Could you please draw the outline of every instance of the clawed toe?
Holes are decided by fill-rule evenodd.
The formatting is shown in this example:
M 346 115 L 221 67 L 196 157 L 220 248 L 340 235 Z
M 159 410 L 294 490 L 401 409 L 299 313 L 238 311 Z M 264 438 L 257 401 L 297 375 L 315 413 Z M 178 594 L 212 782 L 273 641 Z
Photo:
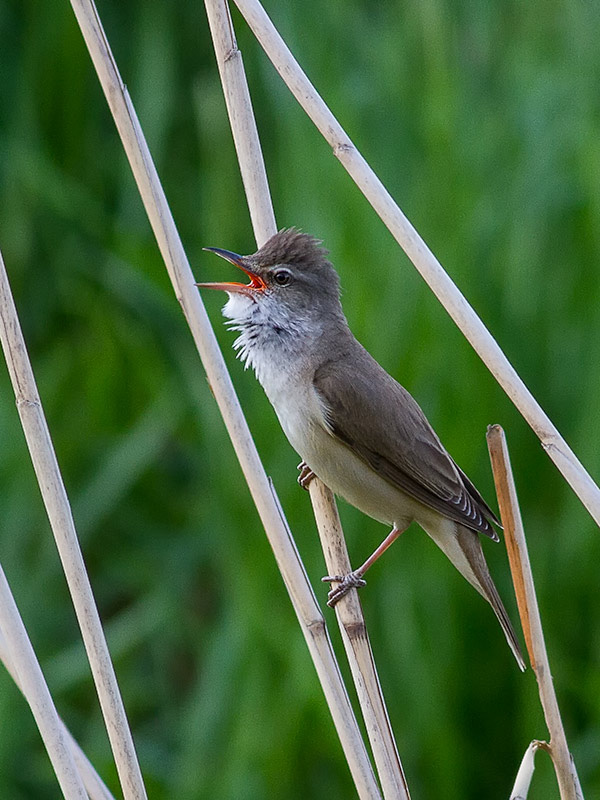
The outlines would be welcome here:
M 307 490 L 310 483 L 315 476 L 314 472 L 310 468 L 303 460 L 298 466 L 298 470 L 301 472 L 297 479 L 300 486 L 306 490 Z
M 346 575 L 324 576 L 322 579 L 323 582 L 337 582 L 339 585 L 331 589 L 328 594 L 327 606 L 332 607 L 352 588 L 360 588 L 366 585 L 366 581 L 362 578 L 360 573 L 356 572 L 351 572 Z

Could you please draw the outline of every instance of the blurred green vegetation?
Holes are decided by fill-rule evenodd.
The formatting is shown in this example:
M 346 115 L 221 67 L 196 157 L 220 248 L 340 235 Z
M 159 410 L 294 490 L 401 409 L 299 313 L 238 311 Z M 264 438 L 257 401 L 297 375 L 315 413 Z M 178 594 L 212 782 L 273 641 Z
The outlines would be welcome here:
M 349 775 L 304 643 L 167 277 L 69 3 L 7 0 L 0 7 L 0 240 L 151 797 L 212 800 L 354 796 Z M 285 2 L 269 1 L 267 9 L 334 112 L 490 328 L 522 376 L 594 476 L 600 478 L 600 98 L 600 23 L 595 3 L 533 2 Z M 359 339 L 417 397 L 455 458 L 489 499 L 494 495 L 484 436 L 487 423 L 501 422 L 508 434 L 557 690 L 586 797 L 600 797 L 599 533 L 521 419 L 343 171 L 274 72 L 241 19 L 235 14 L 280 226 L 296 225 L 323 238 L 341 274 L 346 312 Z M 363 603 L 399 747 L 414 798 L 506 798 L 523 751 L 532 738 L 546 736 L 532 670 L 521 677 L 490 610 L 417 528 L 402 538 L 370 576 Z M 228 268 L 200 250 L 206 244 L 251 253 L 255 248 L 201 2 L 100 2 L 99 8 L 118 63 L 133 98 L 198 279 L 220 279 Z M 22 436 L 6 371 L 0 367 L 0 554 L 62 716 L 116 793 L 110 753 L 65 584 Z M 307 496 L 296 484 L 296 456 L 290 449 L 258 384 L 236 361 L 220 316 L 221 297 L 205 298 L 267 471 L 272 475 L 318 594 L 324 568 Z M 15 800 L 55 798 L 59 792 L 28 708 L 4 672 L 0 672 L 0 797 Z M 341 510 L 354 563 L 362 561 L 386 531 L 345 505 Z M 516 614 L 504 548 L 484 542 L 492 572 L 514 619 Z M 542 752 L 530 797 L 539 800 L 558 797 L 551 768 Z M 326 611 L 337 650 L 341 652 L 332 612 Z

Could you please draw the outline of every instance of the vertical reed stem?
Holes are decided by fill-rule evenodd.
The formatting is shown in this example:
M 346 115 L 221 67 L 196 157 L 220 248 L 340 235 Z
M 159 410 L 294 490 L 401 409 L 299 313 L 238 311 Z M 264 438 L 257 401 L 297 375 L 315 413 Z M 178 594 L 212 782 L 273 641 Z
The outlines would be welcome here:
M 561 800 L 583 800 L 583 795 L 573 760 L 569 750 L 552 679 L 522 520 L 504 431 L 498 424 L 488 427 L 487 439 L 511 570 L 528 651 L 538 684 L 540 699 L 550 736 L 549 751 L 553 761 L 560 792 Z

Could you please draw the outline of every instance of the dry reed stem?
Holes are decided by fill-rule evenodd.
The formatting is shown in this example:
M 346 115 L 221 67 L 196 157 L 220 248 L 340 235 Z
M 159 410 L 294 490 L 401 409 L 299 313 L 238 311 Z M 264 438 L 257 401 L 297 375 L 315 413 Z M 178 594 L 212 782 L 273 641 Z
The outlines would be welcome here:
M 373 784 L 369 787 L 369 791 L 373 792 L 374 797 L 381 798 L 381 794 L 375 780 L 370 762 L 353 712 L 351 712 L 352 717 L 348 717 L 347 724 L 350 724 L 350 730 L 346 731 L 337 730 L 343 745 L 344 745 L 343 737 L 350 735 L 353 736 L 355 749 L 360 749 L 360 754 L 361 758 L 359 763 L 355 765 L 356 755 L 352 752 L 348 753 L 345 746 L 344 752 L 354 779 L 359 797 L 363 797 L 361 786 L 357 783 L 355 774 L 357 766 L 360 766 L 362 771 L 368 770 L 373 780 Z M 269 479 L 273 491 L 273 495 L 281 515 L 282 522 L 287 526 L 286 520 L 278 498 L 275 492 L 272 481 Z M 385 798 L 393 798 L 397 797 L 401 799 L 408 795 L 398 794 L 387 794 L 383 779 L 382 784 Z M 319 640 L 321 640 L 321 625 L 323 631 L 327 632 L 324 620 L 321 616 L 321 620 L 318 631 L 319 635 Z M 322 518 L 319 514 L 317 518 L 319 522 L 318 528 L 321 536 L 322 534 L 322 525 L 327 523 L 322 523 Z M 313 483 L 323 488 L 326 492 L 330 492 L 316 477 Z M 332 496 L 330 496 L 331 505 L 337 518 L 337 510 Z M 353 664 L 351 664 L 353 675 L 355 669 Z M 364 715 L 364 707 L 361 701 L 361 706 Z M 343 536 L 340 532 L 340 536 L 343 542 Z M 340 674 L 339 680 L 343 681 Z M 290 531 L 290 539 L 293 542 Z M 362 760 L 366 758 L 366 763 Z M 327 636 L 328 645 L 329 640 Z
M 506 540 L 510 566 L 517 597 L 520 616 L 532 665 L 537 679 L 540 699 L 550 736 L 548 748 L 552 758 L 558 782 L 561 800 L 583 800 L 583 795 L 573 760 L 568 747 L 552 679 L 525 536 L 504 430 L 498 424 L 488 427 L 487 438 L 501 517 Z
M 243 181 L 257 242 L 260 246 L 277 231 L 266 171 L 250 97 L 241 53 L 238 48 L 228 5 L 224 0 L 205 0 L 206 8 L 220 76 Z M 350 592 L 351 598 L 345 603 L 340 604 L 337 615 L 379 775 L 385 797 L 408 798 L 408 790 L 384 701 L 367 635 L 362 609 L 355 592 Z M 316 478 L 311 484 L 310 494 L 316 521 L 325 554 L 330 551 L 346 550 L 342 531 L 333 494 Z M 338 570 L 351 571 L 347 554 L 342 570 L 340 559 L 336 559 Z
M 355 589 L 350 591 L 336 603 L 335 609 L 353 677 L 383 791 L 384 797 L 408 799 L 410 795 L 395 741 L 378 676 L 358 593 Z M 332 492 L 319 479 L 313 479 L 308 486 L 318 524 L 328 575 L 346 575 L 352 569 L 337 509 Z
M 106 641 L 79 545 L 70 506 L 41 403 L 1 253 L 0 254 L 0 337 L 16 399 L 18 411 L 39 486 L 55 540 L 81 631 L 120 779 L 126 800 L 143 800 L 146 795 L 128 723 Z
M 121 79 L 94 4 L 89 0 L 70 0 L 120 136 L 144 205 L 178 300 L 182 307 L 219 408 L 273 551 L 306 640 L 359 794 L 361 798 L 380 798 L 380 793 L 341 676 L 322 616 L 284 517 L 261 463 L 192 274 L 146 142 L 128 93 Z
M 72 756 L 71 750 L 48 688 L 14 599 L 2 567 L 0 567 L 0 629 L 4 635 L 10 659 L 18 677 L 18 682 L 31 709 L 63 794 L 66 800 L 87 800 L 88 796 Z
M 116 800 L 109 791 L 85 754 L 59 717 L 58 722 L 70 751 L 90 800 Z M 6 639 L 0 630 L 0 660 L 28 703 L 31 705 L 26 696 L 18 674 L 11 657 Z
M 600 526 L 600 490 L 594 482 L 512 366 L 493 337 L 354 145 L 306 76 L 272 23 L 258 0 L 234 0 L 271 61 L 292 93 L 332 148 L 336 156 L 467 339 L 498 382 L 539 438 L 542 445 L 596 522 Z
M 529 790 L 535 766 L 534 756 L 539 748 L 545 745 L 537 740 L 533 740 L 526 750 L 520 765 L 510 796 L 510 800 L 526 800 Z
M 255 236 L 259 247 L 276 232 L 276 224 L 266 172 L 241 53 L 238 48 L 228 5 L 224 0 L 204 0 L 232 133 Z

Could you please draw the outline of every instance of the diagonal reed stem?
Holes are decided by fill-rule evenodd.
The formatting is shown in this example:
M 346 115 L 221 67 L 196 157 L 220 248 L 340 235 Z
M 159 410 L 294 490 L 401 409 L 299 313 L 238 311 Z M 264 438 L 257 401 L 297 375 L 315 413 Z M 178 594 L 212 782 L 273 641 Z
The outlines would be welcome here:
M 72 758 L 79 772 L 89 800 L 115 800 L 81 748 L 59 717 L 57 717 L 59 727 L 71 753 Z M 29 690 L 29 686 L 22 683 L 11 655 L 7 640 L 0 630 L 0 660 L 4 665 L 6 669 L 30 706 L 32 706 L 32 702 L 26 694 Z M 26 669 L 27 675 L 31 679 L 29 673 L 41 671 L 38 664 L 37 668 L 29 664 Z M 0 629 L 5 627 L 0 623 Z
M 335 610 L 374 757 L 385 798 L 409 798 L 409 789 L 405 778 L 380 684 L 358 593 L 352 589 L 336 603 Z M 347 575 L 352 569 L 335 501 L 331 490 L 315 477 L 308 486 L 323 549 L 328 575 Z
M 583 795 L 573 760 L 569 750 L 552 679 L 525 536 L 504 430 L 498 424 L 488 428 L 487 438 L 502 522 L 504 529 L 509 561 L 517 598 L 518 606 L 529 655 L 538 684 L 540 699 L 550 736 L 549 752 L 552 758 L 559 786 L 561 800 L 583 800 Z
M 241 55 L 238 48 L 228 6 L 225 0 L 205 0 L 206 7 L 225 99 L 251 216 L 259 246 L 276 231 L 268 181 Z M 409 793 L 377 675 L 360 602 L 356 591 L 352 591 L 336 608 L 339 623 L 384 795 L 387 798 L 408 798 Z M 318 479 L 314 479 L 308 488 L 329 572 L 346 574 L 351 569 L 339 518 L 333 495 Z
M 41 403 L 3 260 L 0 253 L 0 337 L 16 399 L 19 415 L 44 503 L 54 536 L 84 642 L 121 783 L 126 800 L 144 800 L 146 794 L 127 719 L 100 619 L 80 548 L 69 502 Z
M 64 728 L 59 718 L 47 685 L 14 599 L 2 567 L 0 567 L 0 630 L 4 635 L 8 652 L 24 694 L 33 714 L 65 800 L 89 800 L 73 757 Z
M 174 289 L 189 325 L 216 400 L 297 615 L 325 695 L 360 798 L 377 799 L 380 794 L 341 676 L 322 616 L 277 499 L 264 471 L 202 302 L 134 108 L 117 68 L 94 4 L 91 0 L 70 0 L 114 120 Z
M 224 0 L 204 0 L 217 63 L 238 161 L 256 240 L 258 248 L 277 231 L 266 171 L 241 54 L 237 44 L 228 5 Z
M 486 327 L 361 155 L 307 77 L 274 26 L 258 0 L 233 0 L 237 6 L 271 61 L 294 96 L 330 145 L 336 156 L 462 332 L 498 382 L 539 438 L 542 445 L 598 525 L 600 525 L 600 490 L 589 475 L 524 383 Z

